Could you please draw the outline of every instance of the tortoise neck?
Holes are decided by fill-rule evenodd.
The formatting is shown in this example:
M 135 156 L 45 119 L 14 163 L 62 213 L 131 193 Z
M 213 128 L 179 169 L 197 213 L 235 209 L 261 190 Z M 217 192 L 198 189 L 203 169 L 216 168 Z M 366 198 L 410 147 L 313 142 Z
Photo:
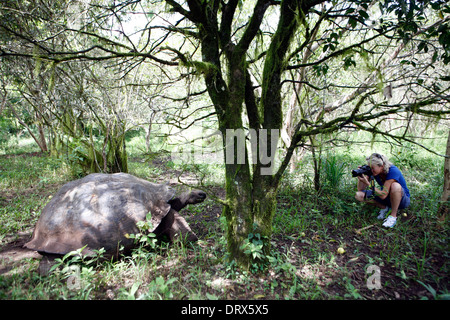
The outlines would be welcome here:
M 182 202 L 180 198 L 178 197 L 168 201 L 168 202 L 175 211 L 179 211 L 186 206 L 186 204 Z

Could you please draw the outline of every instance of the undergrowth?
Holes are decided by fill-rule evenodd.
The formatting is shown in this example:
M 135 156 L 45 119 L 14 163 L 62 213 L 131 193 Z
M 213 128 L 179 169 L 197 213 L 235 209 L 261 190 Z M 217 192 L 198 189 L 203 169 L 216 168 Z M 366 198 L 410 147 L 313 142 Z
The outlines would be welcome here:
M 65 163 L 40 154 L 6 155 L 0 156 L 0 255 L 0 299 L 257 299 L 448 299 L 449 280 L 448 221 L 439 223 L 436 214 L 443 178 L 442 158 L 418 156 L 411 160 L 409 155 L 393 157 L 393 161 L 403 171 L 412 195 L 412 205 L 403 212 L 395 228 L 386 230 L 376 218 L 377 213 L 374 208 L 356 203 L 354 196 L 356 181 L 351 178 L 350 171 L 363 163 L 364 156 L 350 157 L 346 153 L 323 156 L 321 190 L 313 189 L 310 161 L 306 158 L 295 172 L 287 173 L 279 190 L 277 212 L 273 220 L 272 250 L 269 256 L 264 256 L 259 244 L 262 240 L 259 234 L 252 234 L 247 243 L 246 252 L 255 258 L 264 259 L 265 269 L 255 265 L 248 271 L 237 269 L 233 262 L 226 260 L 226 240 L 224 234 L 224 220 L 221 216 L 222 207 L 209 198 L 199 205 L 186 207 L 181 213 L 201 239 L 193 244 L 156 242 L 152 235 L 134 236 L 140 243 L 132 254 L 115 261 L 98 258 L 84 259 L 77 255 L 67 255 L 59 260 L 50 276 L 42 277 L 37 274 L 38 260 L 29 258 L 14 260 L 7 252 L 28 240 L 42 209 L 59 187 L 73 178 Z M 150 162 L 136 155 L 130 161 L 131 173 L 153 180 L 164 174 L 178 175 L 182 170 L 166 160 Z M 373 266 L 379 268 L 381 288 L 369 289 L 368 282 Z M 223 195 L 224 191 L 221 184 L 209 179 L 209 188 Z M 185 172 L 189 177 L 203 176 L 197 172 Z M 338 248 L 342 248 L 344 253 L 338 253 Z

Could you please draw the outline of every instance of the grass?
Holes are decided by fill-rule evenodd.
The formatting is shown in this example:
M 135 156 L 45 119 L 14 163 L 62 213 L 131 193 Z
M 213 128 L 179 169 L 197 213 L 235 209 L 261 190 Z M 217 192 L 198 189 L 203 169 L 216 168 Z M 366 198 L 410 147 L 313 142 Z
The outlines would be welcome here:
M 20 253 L 20 245 L 27 241 L 42 209 L 57 189 L 72 178 L 70 168 L 62 161 L 44 156 L 25 146 L 21 148 L 22 155 L 4 153 L 0 158 L 0 299 L 214 299 L 353 299 L 437 299 L 448 298 L 449 280 L 448 222 L 440 223 L 435 215 L 442 185 L 443 160 L 416 150 L 413 158 L 405 151 L 392 159 L 404 172 L 414 200 L 394 229 L 384 229 L 376 218 L 376 210 L 356 203 L 354 196 L 356 182 L 351 178 L 350 170 L 363 163 L 364 156 L 351 157 L 347 151 L 341 151 L 323 159 L 323 188 L 319 194 L 312 187 L 311 161 L 306 156 L 297 172 L 287 173 L 279 192 L 277 213 L 274 220 L 271 254 L 267 270 L 252 273 L 240 270 L 225 260 L 226 244 L 220 206 L 210 199 L 199 205 L 187 207 L 182 212 L 201 240 L 193 244 L 174 243 L 170 245 L 162 243 L 152 248 L 139 247 L 129 256 L 117 261 L 83 260 L 76 257 L 66 257 L 51 276 L 42 277 L 36 272 L 39 260 L 27 257 L 20 259 L 9 253 L 15 250 Z M 223 189 L 220 183 L 222 174 L 218 168 L 210 169 L 206 166 L 177 167 L 164 156 L 157 156 L 150 159 L 141 153 L 139 137 L 133 137 L 133 151 L 130 156 L 130 170 L 133 174 L 162 182 L 172 179 L 183 172 L 186 179 L 203 180 L 218 194 L 223 196 Z M 370 290 L 367 285 L 369 266 L 378 266 L 381 271 L 381 288 Z M 257 234 L 249 242 L 249 253 L 258 255 Z M 340 247 L 346 251 L 343 255 L 336 252 Z M 208 170 L 214 171 L 214 175 L 208 177 Z

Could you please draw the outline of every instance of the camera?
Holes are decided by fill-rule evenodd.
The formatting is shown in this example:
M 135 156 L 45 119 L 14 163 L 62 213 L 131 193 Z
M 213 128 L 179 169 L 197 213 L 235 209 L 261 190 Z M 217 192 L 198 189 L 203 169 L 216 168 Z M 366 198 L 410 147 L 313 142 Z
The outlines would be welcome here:
M 372 176 L 372 171 L 369 165 L 364 165 L 359 168 L 355 170 L 352 170 L 352 176 L 355 177 L 365 175 L 370 176 L 368 177 Z

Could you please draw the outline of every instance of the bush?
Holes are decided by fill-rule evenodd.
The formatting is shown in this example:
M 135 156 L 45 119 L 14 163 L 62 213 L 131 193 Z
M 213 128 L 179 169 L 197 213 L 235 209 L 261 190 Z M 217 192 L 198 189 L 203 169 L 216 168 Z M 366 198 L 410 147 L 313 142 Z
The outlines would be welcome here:
M 346 164 L 339 159 L 336 155 L 329 155 L 328 153 L 326 159 L 322 160 L 323 162 L 322 166 L 323 170 L 324 183 L 324 187 L 330 189 L 334 190 L 338 188 L 341 184 L 343 178 L 346 173 Z

